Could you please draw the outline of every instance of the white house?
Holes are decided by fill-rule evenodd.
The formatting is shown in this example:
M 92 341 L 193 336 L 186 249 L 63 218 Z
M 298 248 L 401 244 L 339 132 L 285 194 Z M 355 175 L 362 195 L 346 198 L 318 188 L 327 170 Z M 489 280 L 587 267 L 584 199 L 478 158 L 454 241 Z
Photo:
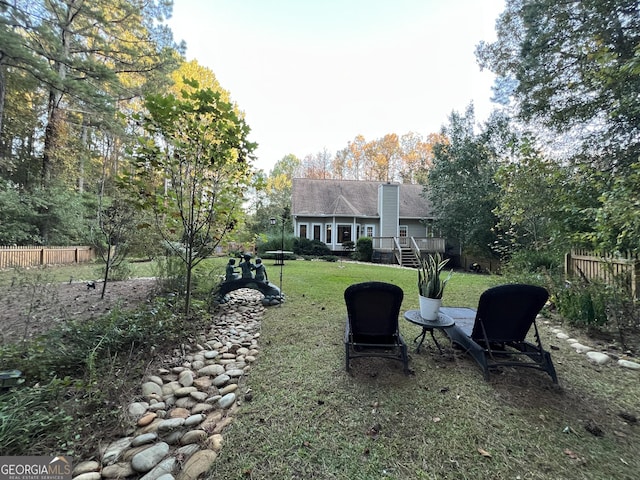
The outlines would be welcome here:
M 294 233 L 297 237 L 319 240 L 327 244 L 333 252 L 344 252 L 343 243 L 348 241 L 357 242 L 358 238 L 366 236 L 374 239 L 374 250 L 381 252 L 394 252 L 398 263 L 402 263 L 403 249 L 408 251 L 404 254 L 412 259 L 415 251 L 444 251 L 444 239 L 435 239 L 432 224 L 433 217 L 430 206 L 426 199 L 422 196 L 423 186 L 419 185 L 372 181 L 330 180 L 294 178 L 292 188 L 292 210 Z

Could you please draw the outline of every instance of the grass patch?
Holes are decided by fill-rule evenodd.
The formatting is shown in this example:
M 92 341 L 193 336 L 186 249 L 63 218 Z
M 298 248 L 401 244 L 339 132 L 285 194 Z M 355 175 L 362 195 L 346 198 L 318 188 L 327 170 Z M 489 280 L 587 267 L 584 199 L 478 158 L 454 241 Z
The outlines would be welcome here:
M 543 344 L 551 351 L 560 381 L 558 387 L 541 371 L 503 368 L 485 382 L 480 370 L 469 357 L 451 348 L 442 336 L 445 352 L 441 355 L 428 337 L 418 355 L 410 345 L 410 367 L 415 374 L 403 375 L 401 362 L 377 358 L 352 359 L 352 374 L 345 372 L 343 339 L 346 311 L 342 294 L 349 284 L 373 280 L 397 284 L 406 292 L 401 311 L 418 308 L 416 270 L 346 262 L 287 261 L 283 269 L 282 286 L 287 302 L 267 309 L 262 322 L 259 357 L 241 388 L 253 391 L 252 400 L 241 404 L 230 427 L 224 431 L 224 445 L 210 473 L 211 478 L 291 479 L 480 479 L 635 479 L 640 468 L 640 425 L 621 418 L 620 413 L 638 416 L 639 373 L 609 365 L 595 367 L 550 333 L 549 326 L 563 323 L 552 315 L 541 329 Z M 72 361 L 40 357 L 46 350 L 28 350 L 26 355 L 55 376 L 55 370 L 71 375 L 70 364 L 79 367 L 77 380 L 53 380 L 47 391 L 23 389 L 13 402 L 0 401 L 0 416 L 7 434 L 15 432 L 20 443 L 12 442 L 10 451 L 42 455 L 63 445 L 80 459 L 91 445 L 98 445 L 107 420 L 136 395 L 144 368 L 124 370 L 134 364 L 143 366 L 146 344 L 155 344 L 155 359 L 173 347 L 155 336 L 159 316 L 173 328 L 168 329 L 174 341 L 196 342 L 196 331 L 180 332 L 180 325 L 201 328 L 179 318 L 179 304 L 160 315 L 133 314 L 124 321 L 118 317 L 104 318 L 93 326 L 78 324 L 72 332 L 79 339 L 66 354 Z M 481 292 L 502 281 L 501 277 L 456 273 L 448 284 L 443 305 L 476 307 Z M 221 270 L 227 259 L 215 259 L 202 264 L 199 275 L 208 280 Z M 400 319 L 401 333 L 409 344 L 420 332 L 419 327 Z M 279 267 L 265 261 L 270 280 L 279 285 Z M 584 339 L 584 332 L 569 324 L 561 326 L 574 338 Z M 209 280 L 198 282 L 202 299 L 210 290 Z M 59 412 L 50 425 L 45 412 Z M 602 430 L 602 436 L 593 435 L 594 426 Z M 80 410 L 81 419 L 68 420 Z M 200 321 L 208 315 L 200 310 Z
M 620 411 L 637 413 L 638 373 L 611 367 L 595 367 L 563 345 L 553 354 L 561 384 L 556 388 L 544 372 L 505 368 L 485 383 L 478 367 L 466 356 L 449 348 L 442 356 L 431 343 L 418 354 L 411 349 L 410 366 L 416 375 L 403 376 L 401 363 L 386 359 L 366 358 L 352 360 L 352 376 L 345 372 L 343 339 L 346 311 L 342 295 L 348 284 L 371 280 L 386 281 L 400 285 L 406 293 L 402 310 L 418 308 L 416 270 L 347 263 L 286 262 L 283 275 L 283 290 L 288 298 L 283 306 L 268 309 L 262 324 L 261 354 L 246 383 L 253 390 L 253 400 L 244 404 L 231 428 L 225 432 L 225 446 L 211 472 L 216 477 L 264 479 L 278 478 L 365 479 L 378 478 L 445 479 L 510 478 L 533 479 L 563 478 L 568 479 L 635 478 L 640 465 L 636 452 L 639 439 L 638 425 L 630 425 L 617 415 Z M 481 292 L 501 280 L 495 277 L 456 273 L 445 291 L 444 305 L 476 307 Z M 408 343 L 420 332 L 419 328 L 401 319 L 401 331 Z M 596 424 L 605 434 L 596 437 L 585 428 Z M 546 346 L 558 344 L 544 326 Z M 273 268 L 268 265 L 270 278 L 278 278 Z

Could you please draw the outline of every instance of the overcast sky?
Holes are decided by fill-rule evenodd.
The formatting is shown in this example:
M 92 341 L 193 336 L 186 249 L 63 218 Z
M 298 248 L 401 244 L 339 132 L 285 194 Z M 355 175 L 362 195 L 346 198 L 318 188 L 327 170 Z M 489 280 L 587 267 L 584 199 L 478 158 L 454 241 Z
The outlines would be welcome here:
M 495 20 L 504 7 L 504 0 L 174 0 L 174 16 L 169 22 L 177 41 L 186 41 L 188 60 L 196 59 L 201 65 L 210 68 L 246 116 L 246 120 L 252 131 L 249 139 L 258 143 L 256 167 L 268 172 L 278 160 L 290 153 L 300 158 L 327 149 L 333 154 L 361 133 L 369 141 L 389 133 L 405 134 L 412 131 L 424 136 L 439 131 L 452 110 L 463 111 L 470 102 L 474 103 L 477 120 L 483 121 L 490 111 L 492 75 L 479 69 L 474 56 L 475 45 L 482 40 L 493 41 Z

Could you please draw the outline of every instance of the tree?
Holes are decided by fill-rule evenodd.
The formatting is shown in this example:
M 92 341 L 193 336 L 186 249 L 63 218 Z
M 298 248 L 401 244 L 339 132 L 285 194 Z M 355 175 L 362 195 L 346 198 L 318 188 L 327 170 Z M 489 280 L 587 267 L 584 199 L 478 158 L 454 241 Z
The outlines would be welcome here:
M 490 142 L 485 134 L 474 134 L 474 106 L 470 105 L 463 116 L 453 111 L 449 118 L 449 124 L 443 127 L 441 133 L 446 140 L 435 144 L 433 148 L 433 165 L 429 173 L 425 191 L 425 195 L 431 203 L 436 220 L 435 224 L 447 238 L 459 241 L 461 249 L 472 250 L 478 253 L 491 254 L 490 248 L 495 238 L 492 231 L 496 221 L 493 211 L 496 206 L 497 187 L 494 178 L 497 167 L 497 160 L 490 146 Z
M 67 143 L 86 138 L 86 129 L 99 124 L 103 131 L 118 123 L 113 121 L 117 102 L 139 97 L 145 85 L 158 77 L 153 74 L 176 65 L 176 47 L 171 40 L 171 32 L 160 23 L 171 11 L 172 1 L 154 0 L 142 3 L 125 0 L 95 0 L 91 2 L 80 0 L 17 0 L 13 2 L 1 2 L 0 39 L 8 45 L 0 57 L 0 71 L 9 75 L 15 72 L 27 72 L 36 79 L 48 95 L 41 151 L 41 184 L 47 187 L 69 157 L 83 158 L 83 155 L 70 155 Z M 72 145 L 71 153 L 76 153 L 74 149 L 88 146 L 87 142 Z M 0 87 L 6 85 L 0 75 Z M 82 171 L 76 167 L 71 170 Z
M 500 252 L 507 255 L 518 249 L 543 250 L 556 247 L 565 248 L 570 233 L 565 230 L 564 213 L 558 206 L 563 205 L 568 198 L 563 190 L 567 187 L 570 177 L 570 169 L 561 167 L 556 163 L 545 158 L 535 147 L 535 140 L 525 137 L 517 147 L 516 158 L 500 166 L 496 175 L 496 180 L 500 190 L 494 212 L 497 217 L 497 229 L 504 238 L 506 251 Z
M 98 253 L 102 258 L 105 264 L 104 266 L 103 283 L 101 293 L 101 298 L 104 298 L 111 271 L 124 263 L 129 253 L 129 242 L 136 227 L 136 214 L 130 203 L 121 199 L 116 199 L 107 206 L 100 206 L 98 214 L 98 235 L 95 240 L 94 244 Z
M 209 88 L 200 89 L 197 81 L 185 80 L 185 84 L 192 88 L 183 89 L 180 98 L 171 93 L 148 96 L 145 101 L 147 113 L 138 117 L 144 130 L 134 156 L 135 171 L 123 180 L 132 179 L 137 188 L 142 205 L 154 209 L 165 239 L 180 243 L 184 248 L 175 250 L 185 265 L 186 283 L 185 313 L 189 312 L 190 304 L 192 271 L 203 259 L 210 255 L 226 234 L 234 228 L 250 178 L 250 156 L 256 145 L 248 141 L 249 128 L 238 114 L 234 105 L 222 99 L 222 94 Z
M 636 0 L 585 0 L 581 1 L 533 0 L 508 0 L 505 10 L 497 21 L 498 39 L 492 43 L 480 43 L 476 53 L 481 65 L 495 72 L 499 77 L 499 86 L 509 88 L 501 96 L 511 95 L 515 99 L 520 117 L 528 122 L 538 122 L 558 133 L 571 134 L 575 140 L 574 159 L 587 160 L 601 169 L 627 169 L 640 155 L 640 78 L 640 5 Z

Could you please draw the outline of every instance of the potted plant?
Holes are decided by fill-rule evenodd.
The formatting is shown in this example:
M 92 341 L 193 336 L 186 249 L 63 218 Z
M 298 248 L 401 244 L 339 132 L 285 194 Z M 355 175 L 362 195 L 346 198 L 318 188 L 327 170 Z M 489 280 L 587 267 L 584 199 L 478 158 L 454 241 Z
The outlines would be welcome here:
M 438 311 L 442 302 L 442 298 L 446 284 L 452 276 L 452 271 L 443 279 L 442 270 L 450 259 L 443 259 L 438 252 L 434 255 L 430 254 L 426 256 L 418 256 L 418 285 L 421 317 L 427 320 L 437 320 L 438 316 Z

